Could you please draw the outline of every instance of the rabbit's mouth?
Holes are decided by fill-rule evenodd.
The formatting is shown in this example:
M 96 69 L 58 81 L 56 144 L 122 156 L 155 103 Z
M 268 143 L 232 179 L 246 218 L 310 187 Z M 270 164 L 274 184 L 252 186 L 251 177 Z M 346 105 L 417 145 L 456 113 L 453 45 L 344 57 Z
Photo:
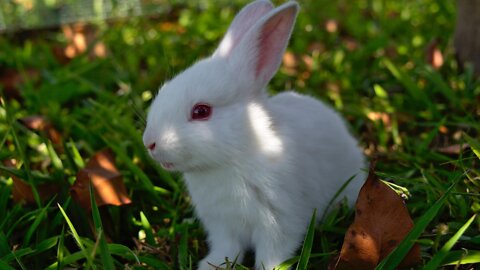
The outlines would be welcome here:
M 164 169 L 169 170 L 174 170 L 175 167 L 173 163 L 169 162 L 160 162 L 160 164 Z

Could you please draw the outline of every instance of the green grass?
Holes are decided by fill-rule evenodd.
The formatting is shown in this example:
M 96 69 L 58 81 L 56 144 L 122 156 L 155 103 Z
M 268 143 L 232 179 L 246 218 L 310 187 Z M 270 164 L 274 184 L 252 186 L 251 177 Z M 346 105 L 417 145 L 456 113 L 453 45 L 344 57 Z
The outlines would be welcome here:
M 45 31 L 27 38 L 8 34 L 0 35 L 0 75 L 8 70 L 17 72 L 24 82 L 18 86 L 21 100 L 7 98 L 8 90 L 0 84 L 0 161 L 13 158 L 18 161 L 16 169 L 0 165 L 0 269 L 60 269 L 67 267 L 90 269 L 191 269 L 207 251 L 202 228 L 196 220 L 179 175 L 166 173 L 148 157 L 141 140 L 146 112 L 160 84 L 213 50 L 234 15 L 246 1 L 223 2 L 203 1 L 202 4 L 182 3 L 173 4 L 170 12 L 151 19 L 138 17 L 98 24 L 99 39 L 110 51 L 105 59 L 90 59 L 83 54 L 66 64 L 58 61 L 50 50 L 51 46 L 64 46 L 65 40 L 59 31 Z M 380 0 L 338 1 L 304 0 L 288 51 L 297 57 L 293 67 L 283 67 L 270 84 L 271 94 L 290 88 L 316 97 L 332 105 L 346 118 L 368 156 L 377 158 L 378 175 L 409 196 L 406 203 L 416 225 L 409 237 L 384 264 L 392 269 L 413 240 L 420 244 L 423 262 L 417 269 L 469 269 L 480 262 L 480 220 L 477 215 L 480 210 L 480 81 L 474 77 L 471 67 L 461 70 L 455 61 L 452 44 L 455 16 L 455 1 L 384 1 Z M 112 148 L 133 204 L 129 205 L 95 207 L 92 213 L 85 211 L 70 197 L 69 190 L 77 172 L 95 152 L 106 147 Z M 310 230 L 301 256 L 288 262 L 301 261 L 300 269 L 324 269 L 340 247 L 346 230 L 353 219 L 353 212 L 345 206 L 332 206 L 314 232 Z M 18 204 L 12 200 L 13 175 L 35 184 L 52 183 L 61 187 L 57 195 L 42 202 L 38 189 L 34 189 L 34 204 Z M 18 121 L 30 115 L 42 115 L 49 119 L 62 136 L 63 151 L 50 140 L 46 132 L 29 130 Z M 433 39 L 437 41 L 446 62 L 438 71 L 426 64 L 425 50 Z M 452 154 L 441 151 L 444 147 L 458 144 L 462 150 Z M 326 20 L 334 20 L 338 27 L 333 33 L 325 30 Z M 36 70 L 38 76 L 30 76 L 29 70 Z

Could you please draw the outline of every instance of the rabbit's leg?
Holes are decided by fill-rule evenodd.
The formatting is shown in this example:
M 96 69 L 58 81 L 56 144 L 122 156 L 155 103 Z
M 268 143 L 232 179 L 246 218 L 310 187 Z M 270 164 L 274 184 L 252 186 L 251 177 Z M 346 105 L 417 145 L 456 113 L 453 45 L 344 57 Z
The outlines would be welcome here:
M 215 228 L 214 230 L 209 230 L 208 237 L 209 246 L 210 250 L 208 254 L 205 258 L 201 260 L 198 266 L 198 270 L 212 270 L 226 262 L 226 258 L 230 262 L 235 261 L 239 263 L 243 260 L 244 252 L 243 248 L 238 239 L 227 233 L 223 230 L 219 228 Z
M 294 233 L 281 233 L 280 231 L 270 230 L 264 230 L 264 232 L 259 234 L 256 242 L 255 257 L 255 270 L 271 270 L 288 259 L 292 258 L 296 251 L 301 240 L 301 235 Z

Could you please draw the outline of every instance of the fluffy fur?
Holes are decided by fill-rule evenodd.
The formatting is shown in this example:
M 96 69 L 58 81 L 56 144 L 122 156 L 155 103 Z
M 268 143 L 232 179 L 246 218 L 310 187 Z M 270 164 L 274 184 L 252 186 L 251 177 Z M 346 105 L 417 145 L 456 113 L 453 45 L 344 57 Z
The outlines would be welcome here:
M 355 199 L 364 176 L 361 170 L 365 165 L 363 156 L 355 140 L 349 133 L 341 117 L 329 107 L 312 98 L 289 91 L 272 97 L 267 96 L 265 87 L 278 69 L 296 18 L 298 6 L 295 2 L 288 2 L 274 9 L 269 1 L 259 0 L 246 6 L 236 17 L 218 48 L 211 57 L 200 61 L 163 85 L 151 107 L 143 139 L 151 154 L 164 168 L 182 172 L 198 217 L 207 231 L 210 252 L 198 265 L 199 270 L 213 269 L 211 265 L 220 265 L 228 258 L 242 260 L 245 250 L 252 248 L 255 252 L 255 269 L 271 269 L 293 256 L 300 245 L 314 209 L 318 210 L 320 216 L 333 196 L 349 177 L 357 175 L 343 193 L 352 203 Z M 191 108 L 199 102 L 210 104 L 213 110 L 211 117 L 205 121 L 194 121 L 190 119 Z

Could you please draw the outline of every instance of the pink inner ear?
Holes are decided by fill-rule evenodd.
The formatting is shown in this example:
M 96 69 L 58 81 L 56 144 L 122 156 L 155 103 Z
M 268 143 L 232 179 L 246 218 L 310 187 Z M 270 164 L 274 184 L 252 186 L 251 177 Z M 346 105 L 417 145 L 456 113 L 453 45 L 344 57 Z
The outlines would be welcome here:
M 270 20 L 262 27 L 258 40 L 258 50 L 257 61 L 255 71 L 255 77 L 264 80 L 270 80 L 271 78 L 277 70 L 282 60 L 284 50 L 288 42 L 296 10 L 292 9 L 287 11 L 286 14 L 280 14 L 274 17 Z

